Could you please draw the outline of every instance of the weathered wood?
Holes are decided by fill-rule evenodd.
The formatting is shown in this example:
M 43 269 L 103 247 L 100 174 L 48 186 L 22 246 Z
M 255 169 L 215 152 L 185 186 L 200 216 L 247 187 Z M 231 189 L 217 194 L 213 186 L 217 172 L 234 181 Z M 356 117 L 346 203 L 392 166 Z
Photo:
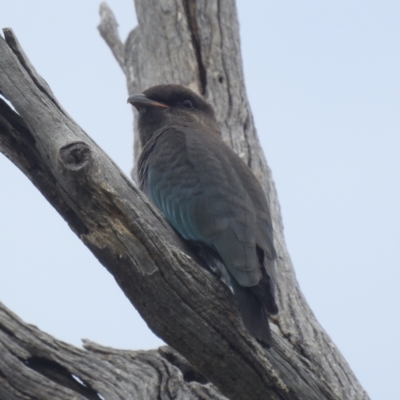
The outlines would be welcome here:
M 139 311 L 153 331 L 180 353 L 203 375 L 218 387 L 222 393 L 233 399 L 247 399 L 251 388 L 251 399 L 264 399 L 266 395 L 278 399 L 333 399 L 338 398 L 327 384 L 319 379 L 319 372 L 299 354 L 290 350 L 286 343 L 278 337 L 274 350 L 266 351 L 243 328 L 230 292 L 225 285 L 204 268 L 200 267 L 190 255 L 190 251 L 162 217 L 102 151 L 66 114 L 40 82 L 33 68 L 25 69 L 26 62 L 21 51 L 15 51 L 19 46 L 11 30 L 5 30 L 6 41 L 0 39 L 0 73 L 1 91 L 14 106 L 20 116 L 3 104 L 1 131 L 2 136 L 1 147 L 6 147 L 7 154 L 13 156 L 13 162 L 19 165 L 21 159 L 36 163 L 45 171 L 38 175 L 30 175 L 31 179 L 40 181 L 44 174 L 46 182 L 53 181 L 53 186 L 36 184 L 47 198 L 62 198 L 53 203 L 65 205 L 57 208 L 85 244 L 112 274 L 126 295 Z M 15 145 L 16 152 L 9 151 Z M 26 162 L 20 167 L 26 170 Z
M 349 399 L 368 398 L 344 358 L 315 318 L 299 288 L 283 235 L 283 226 L 278 199 L 272 176 L 259 143 L 244 84 L 238 24 L 234 0 L 222 0 L 211 2 L 165 0 L 161 5 L 155 0 L 135 0 L 136 11 L 139 25 L 133 30 L 124 44 L 119 41 L 116 22 L 112 25 L 106 25 L 104 21 L 116 19 L 105 3 L 101 7 L 102 22 L 99 27 L 100 32 L 118 60 L 126 76 L 129 93 L 139 92 L 155 84 L 178 83 L 185 85 L 204 95 L 213 105 L 226 142 L 246 161 L 260 180 L 269 199 L 272 211 L 278 260 L 277 270 L 279 286 L 278 295 L 281 313 L 274 319 L 280 335 L 289 342 L 290 346 L 316 365 L 324 379 L 332 385 L 342 398 Z M 140 151 L 137 135 L 135 135 L 135 157 Z
M 201 376 L 195 372 L 185 359 L 168 346 L 161 347 L 157 350 L 137 351 L 117 350 L 100 346 L 88 341 L 84 342 L 83 349 L 79 349 L 53 338 L 31 325 L 25 324 L 0 302 L 0 400 L 56 400 L 142 399 L 215 400 L 227 399 Z
M 279 301 L 283 310 L 273 326 L 276 344 L 272 350 L 264 350 L 243 328 L 230 291 L 206 269 L 199 266 L 191 252 L 149 202 L 63 110 L 45 83 L 30 64 L 11 31 L 5 30 L 6 42 L 0 38 L 0 89 L 17 111 L 19 116 L 4 103 L 0 106 L 0 149 L 29 177 L 69 224 L 73 230 L 110 272 L 154 332 L 181 354 L 208 380 L 217 386 L 222 393 L 232 399 L 364 399 L 368 398 L 342 357 L 315 319 L 299 291 L 284 243 L 278 202 L 270 173 L 259 145 L 243 84 L 236 14 L 233 2 L 178 2 L 136 1 L 139 26 L 131 34 L 125 44 L 119 43 L 115 20 L 103 4 L 101 30 L 126 74 L 130 92 L 139 91 L 154 84 L 172 82 L 185 84 L 202 93 L 215 105 L 225 140 L 248 162 L 262 182 L 270 200 L 273 213 L 279 259 Z M 6 390 L 11 383 L 12 360 L 9 346 L 3 345 L 0 351 L 9 362 L 0 365 L 0 383 Z M 45 378 L 35 375 L 18 382 L 30 394 L 30 385 Z M 49 346 L 42 354 L 43 359 L 53 361 L 55 356 Z M 84 375 L 77 375 L 99 393 L 104 393 Z M 21 361 L 27 361 L 30 354 L 21 352 Z M 7 332 L 18 338 L 18 327 Z M 49 365 L 39 358 L 42 369 Z M 104 374 L 103 386 L 109 385 Z M 118 398 L 114 391 L 108 398 Z
M 230 398 L 247 399 L 251 388 L 251 399 L 264 399 L 266 395 L 278 399 L 331 399 L 338 398 L 327 384 L 319 379 L 319 372 L 300 355 L 289 348 L 279 337 L 273 350 L 265 351 L 243 328 L 230 292 L 219 280 L 195 262 L 186 246 L 147 200 L 84 132 L 71 120 L 39 81 L 34 68 L 26 69 L 22 53 L 14 50 L 19 47 L 12 32 L 8 30 L 4 33 L 11 47 L 4 40 L 0 39 L 0 73 L 1 91 L 13 104 L 20 116 L 3 104 L 1 131 L 7 152 L 14 155 L 13 161 L 19 166 L 20 160 L 33 160 L 45 171 L 39 175 L 30 175 L 31 179 L 40 181 L 44 174 L 46 182 L 53 181 L 53 186 L 37 185 L 47 198 L 62 198 L 56 204 L 66 204 L 59 211 L 87 246 L 113 275 L 124 292 L 153 330 L 169 344 L 187 358 L 194 367 Z M 9 151 L 10 144 L 17 149 L 14 153 Z M 23 162 L 22 169 L 27 169 Z

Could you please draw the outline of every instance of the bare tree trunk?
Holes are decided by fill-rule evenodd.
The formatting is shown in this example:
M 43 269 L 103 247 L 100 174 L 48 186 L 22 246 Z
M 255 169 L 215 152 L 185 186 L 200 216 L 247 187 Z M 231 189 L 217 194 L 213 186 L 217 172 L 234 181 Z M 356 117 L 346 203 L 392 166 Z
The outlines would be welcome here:
M 262 183 L 271 205 L 274 225 L 275 243 L 278 253 L 278 299 L 281 312 L 275 320 L 277 334 L 286 339 L 290 346 L 314 364 L 323 378 L 332 385 L 343 398 L 362 398 L 366 396 L 343 357 L 315 318 L 299 288 L 284 238 L 282 218 L 274 182 L 260 145 L 246 93 L 241 56 L 238 21 L 234 0 L 221 0 L 209 2 L 185 0 L 180 1 L 164 0 L 161 8 L 158 1 L 135 0 L 136 11 L 139 24 L 131 33 L 124 45 L 119 39 L 115 17 L 105 3 L 101 6 L 102 21 L 98 29 L 111 49 L 126 76 L 129 93 L 140 92 L 153 85 L 165 83 L 179 83 L 189 87 L 205 96 L 213 105 L 226 142 L 245 160 Z M 140 151 L 137 134 L 135 134 L 135 157 Z
M 300 292 L 284 242 L 279 206 L 273 182 L 258 141 L 244 87 L 236 11 L 233 1 L 223 0 L 216 2 L 136 0 L 139 25 L 124 44 L 119 41 L 115 19 L 106 5 L 102 5 L 100 30 L 127 76 L 129 92 L 137 92 L 158 83 L 182 83 L 201 93 L 215 106 L 225 139 L 251 167 L 261 181 L 271 203 L 278 255 L 278 300 L 282 311 L 274 321 L 273 330 L 276 344 L 272 350 L 264 350 L 243 328 L 230 292 L 220 281 L 205 269 L 159 213 L 102 151 L 76 124 L 60 106 L 48 86 L 33 68 L 10 30 L 5 30 L 6 41 L 0 38 L 0 90 L 17 110 L 18 115 L 4 103 L 0 103 L 0 150 L 26 174 L 111 274 L 154 332 L 188 360 L 169 348 L 151 352 L 122 352 L 86 344 L 87 352 L 67 346 L 22 323 L 5 310 L 0 315 L 0 394 L 7 393 L 6 399 L 35 398 L 77 398 L 124 398 L 153 398 L 158 389 L 167 398 L 207 398 L 258 399 L 368 399 L 344 359 L 316 320 Z M 149 385 L 146 392 L 135 386 L 134 377 Z M 71 375 L 75 375 L 86 384 L 73 384 Z M 153 369 L 157 370 L 158 381 L 154 379 Z M 72 360 L 68 352 L 76 354 L 77 358 Z M 170 390 L 171 381 L 179 382 Z M 208 381 L 218 387 L 220 395 Z

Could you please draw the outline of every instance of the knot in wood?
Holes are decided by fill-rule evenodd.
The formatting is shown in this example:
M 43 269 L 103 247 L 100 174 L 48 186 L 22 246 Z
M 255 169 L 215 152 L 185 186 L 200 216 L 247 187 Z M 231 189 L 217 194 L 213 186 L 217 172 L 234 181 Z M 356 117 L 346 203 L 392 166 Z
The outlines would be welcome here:
M 83 142 L 74 142 L 76 143 L 71 143 L 65 146 L 60 149 L 60 158 L 62 163 L 66 169 L 76 171 L 81 169 L 91 163 L 92 158 L 92 154 L 91 150 L 87 144 Z

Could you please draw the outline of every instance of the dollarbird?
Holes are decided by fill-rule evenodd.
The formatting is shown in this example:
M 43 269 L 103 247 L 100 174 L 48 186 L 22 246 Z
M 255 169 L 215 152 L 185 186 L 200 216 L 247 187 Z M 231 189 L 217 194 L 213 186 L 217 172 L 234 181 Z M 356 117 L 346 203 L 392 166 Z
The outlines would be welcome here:
M 142 149 L 137 166 L 140 187 L 184 239 L 198 244 L 216 254 L 222 261 L 237 303 L 243 323 L 251 335 L 268 347 L 273 343 L 267 316 L 279 313 L 275 298 L 276 277 L 275 266 L 276 253 L 273 242 L 273 230 L 269 206 L 261 185 L 247 164 L 224 143 L 212 106 L 203 98 L 191 90 L 179 85 L 168 84 L 151 87 L 140 94 L 131 95 L 128 100 L 139 112 L 137 125 Z

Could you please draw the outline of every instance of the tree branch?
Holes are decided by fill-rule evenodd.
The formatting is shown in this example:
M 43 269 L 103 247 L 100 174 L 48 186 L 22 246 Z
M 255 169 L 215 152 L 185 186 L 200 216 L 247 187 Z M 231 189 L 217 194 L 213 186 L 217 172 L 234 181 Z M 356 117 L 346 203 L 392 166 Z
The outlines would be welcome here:
M 350 399 L 368 398 L 344 358 L 315 318 L 299 288 L 283 235 L 283 226 L 277 194 L 270 170 L 261 149 L 247 97 L 242 66 L 238 22 L 234 0 L 219 0 L 215 2 L 204 2 L 185 0 L 178 1 L 170 0 L 164 1 L 161 8 L 155 0 L 134 0 L 139 24 L 130 34 L 124 46 L 124 68 L 129 93 L 139 92 L 153 85 L 167 83 L 178 83 L 188 86 L 205 96 L 213 104 L 225 140 L 248 164 L 260 180 L 269 199 L 273 218 L 275 237 L 275 244 L 278 254 L 277 270 L 278 280 L 278 300 L 281 312 L 274 320 L 280 335 L 288 341 L 293 349 L 317 366 L 324 380 L 330 383 L 343 398 Z M 141 152 L 136 133 L 135 138 L 135 157 Z M 101 22 L 102 35 L 107 36 L 107 26 Z M 103 15 L 112 14 L 111 9 L 106 9 Z
M 33 326 L 25 324 L 0 302 L 0 398 L 10 400 L 34 399 L 47 400 L 68 400 L 72 398 L 77 400 L 122 399 L 138 398 L 149 399 L 159 398 L 189 400 L 222 400 L 227 398 L 222 395 L 190 366 L 185 359 L 167 345 L 156 350 L 144 351 L 124 351 L 103 347 L 88 341 L 84 341 L 84 349 L 79 349 L 63 342 L 57 340 L 42 332 Z
M 34 183 L 69 224 L 73 230 L 115 278 L 120 287 L 154 332 L 181 354 L 204 376 L 231 399 L 314 399 L 368 399 L 345 361 L 313 316 L 298 288 L 284 243 L 279 208 L 273 183 L 259 145 L 244 88 L 235 8 L 233 2 L 203 3 L 165 1 L 161 7 L 153 1 L 135 2 L 140 26 L 129 36 L 124 48 L 124 61 L 129 90 L 137 91 L 157 83 L 183 83 L 201 92 L 215 105 L 225 139 L 251 166 L 262 181 L 271 203 L 274 220 L 278 253 L 279 299 L 283 311 L 273 326 L 275 345 L 271 350 L 264 350 L 243 327 L 230 291 L 214 276 L 201 266 L 197 258 L 175 233 L 160 214 L 103 152 L 64 111 L 27 59 L 11 31 L 5 30 L 6 41 L 0 38 L 0 90 L 14 106 L 18 114 L 12 111 L 4 102 L 1 106 L 0 133 L 0 148 Z M 1 384 L 5 387 L 11 384 L 7 373 L 0 369 Z M 20 359 L 26 362 L 30 358 L 25 353 Z
M 307 395 L 309 399 L 335 398 L 319 380 L 315 370 L 304 368 L 305 359 L 293 352 L 280 339 L 272 351 L 265 351 L 246 331 L 241 324 L 230 292 L 219 280 L 197 264 L 186 247 L 161 216 L 102 151 L 61 109 L 34 77 L 34 72 L 26 69 L 5 41 L 0 39 L 0 71 L 1 91 L 14 106 L 21 118 L 8 109 L 2 116 L 6 122 L 1 126 L 12 125 L 13 130 L 2 130 L 3 142 L 10 143 L 16 134 L 15 142 L 24 142 L 18 126 L 31 142 L 17 149 L 16 153 L 26 152 L 23 157 L 14 157 L 13 161 L 18 164 L 19 159 L 39 158 L 38 164 L 45 170 L 46 180 L 55 179 L 51 189 L 56 191 L 57 204 L 64 203 L 68 212 L 62 215 L 86 245 L 113 275 L 124 292 L 153 330 L 174 348 L 187 357 L 197 370 L 213 382 L 230 398 L 246 398 L 248 387 L 253 389 L 252 399 L 262 399 L 268 391 L 273 398 L 300 398 Z M 7 31 L 6 38 L 16 40 L 11 31 Z M 43 184 L 41 190 L 47 190 Z

